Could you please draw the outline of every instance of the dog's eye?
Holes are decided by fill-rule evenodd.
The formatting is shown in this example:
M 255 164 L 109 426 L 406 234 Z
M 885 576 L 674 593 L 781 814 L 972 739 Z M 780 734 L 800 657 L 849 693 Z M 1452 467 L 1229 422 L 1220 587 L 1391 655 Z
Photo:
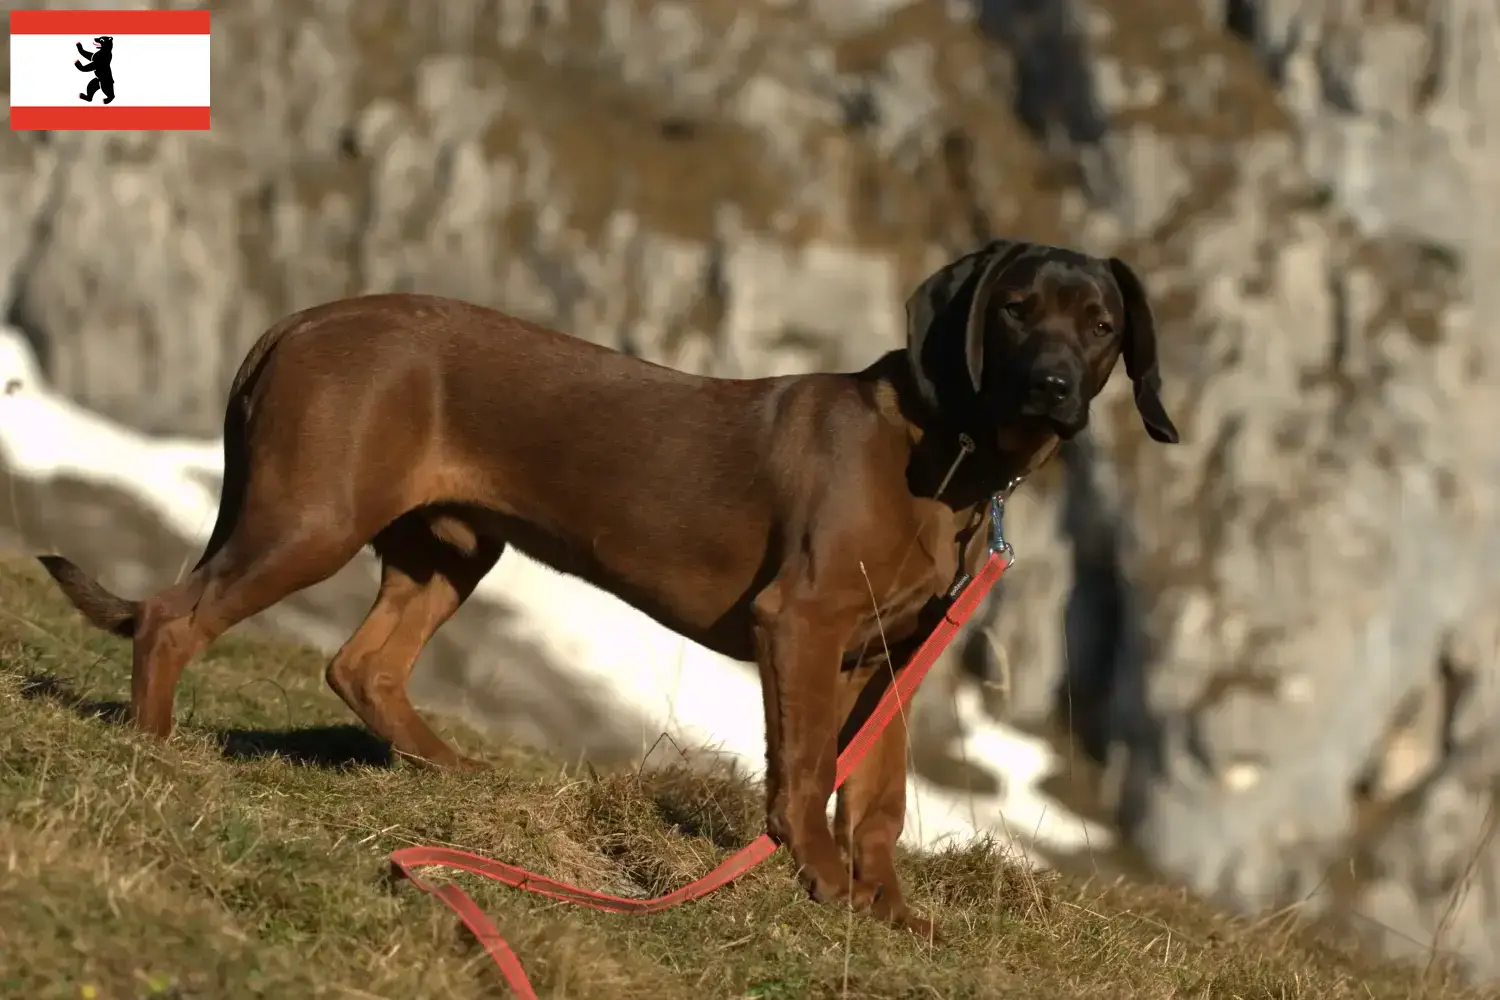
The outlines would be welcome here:
M 1096 325 L 1095 331 L 1098 336 L 1107 336 L 1113 333 L 1114 327 L 1112 323 L 1106 320 L 1100 320 Z
M 1020 319 L 1024 318 L 1026 311 L 1026 301 L 1024 299 L 1007 302 L 1003 307 L 1004 311 L 1013 318 Z

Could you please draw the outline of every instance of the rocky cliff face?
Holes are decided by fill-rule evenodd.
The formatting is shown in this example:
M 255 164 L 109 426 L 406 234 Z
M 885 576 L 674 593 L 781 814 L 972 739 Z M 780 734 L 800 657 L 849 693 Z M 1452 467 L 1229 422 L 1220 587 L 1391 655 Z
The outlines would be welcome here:
M 905 292 L 937 263 L 993 235 L 1065 242 L 1127 257 L 1147 275 L 1163 325 L 1168 402 L 1186 441 L 1172 450 L 1149 446 L 1118 384 L 1102 403 L 1094 433 L 1016 504 L 1011 531 L 1023 557 L 950 673 L 923 695 L 921 732 L 934 774 L 958 721 L 948 695 L 978 682 L 994 711 L 1033 727 L 1060 718 L 1098 772 L 1088 791 L 1155 870 L 1245 909 L 1286 905 L 1350 919 L 1394 952 L 1457 951 L 1479 972 L 1500 975 L 1500 847 L 1494 835 L 1500 776 L 1500 433 L 1500 345 L 1483 322 L 1500 311 L 1500 14 L 1482 0 L 1205 0 L 1198 7 L 1165 0 L 591 0 L 247 0 L 215 15 L 215 129 L 204 136 L 0 136 L 0 286 L 10 321 L 37 346 L 49 379 L 77 401 L 146 431 L 216 435 L 223 391 L 246 346 L 280 314 L 363 290 L 422 289 L 493 304 L 676 367 L 739 376 L 858 365 L 898 343 Z M 56 489 L 31 493 L 24 529 L 69 530 L 136 587 L 177 569 L 115 523 L 106 535 Z M 341 621 L 359 601 L 339 595 L 301 614 Z M 553 728 L 608 715 L 567 701 Z

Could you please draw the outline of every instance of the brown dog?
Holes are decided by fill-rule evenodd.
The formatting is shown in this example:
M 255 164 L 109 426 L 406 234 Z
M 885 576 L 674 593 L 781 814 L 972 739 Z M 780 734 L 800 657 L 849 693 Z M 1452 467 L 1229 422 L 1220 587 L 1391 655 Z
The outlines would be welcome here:
M 683 374 L 471 304 L 423 295 L 371 295 L 320 305 L 281 320 L 253 346 L 232 385 L 225 422 L 225 470 L 219 515 L 203 556 L 188 578 L 139 603 L 114 596 L 62 557 L 41 561 L 92 624 L 133 640 L 132 713 L 138 727 L 163 737 L 171 732 L 174 688 L 187 661 L 233 624 L 338 571 L 368 543 L 383 561 L 379 594 L 366 620 L 331 661 L 326 680 L 369 727 L 405 755 L 441 765 L 468 764 L 415 713 L 404 688 L 418 653 L 510 546 L 617 595 L 669 628 L 727 657 L 759 663 L 766 712 L 768 832 L 789 847 L 811 892 L 927 933 L 931 926 L 906 910 L 893 863 L 904 819 L 907 731 L 895 723 L 840 791 L 835 836 L 826 818 L 837 750 L 890 682 L 887 656 L 899 666 L 935 623 L 957 573 L 982 561 L 987 497 L 1038 466 L 1087 423 L 1089 406 L 1123 352 L 1140 413 L 1152 438 L 1175 443 L 1178 435 L 1160 401 L 1154 323 L 1141 283 L 1127 265 L 1062 249 L 998 241 L 931 276 L 908 300 L 909 344 L 858 372 L 730 381 Z

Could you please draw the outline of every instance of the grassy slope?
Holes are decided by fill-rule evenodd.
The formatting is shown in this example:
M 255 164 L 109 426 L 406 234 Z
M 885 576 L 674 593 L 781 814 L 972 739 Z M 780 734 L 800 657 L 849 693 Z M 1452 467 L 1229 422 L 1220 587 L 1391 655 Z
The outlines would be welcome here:
M 755 798 L 730 782 L 670 771 L 608 776 L 573 774 L 530 752 L 494 747 L 492 773 L 456 777 L 394 766 L 321 685 L 321 660 L 306 651 L 224 639 L 187 674 L 178 701 L 179 734 L 163 746 L 113 724 L 128 686 L 127 645 L 87 631 L 38 575 L 22 564 L 0 563 L 0 997 L 54 997 L 472 997 L 504 995 L 487 961 L 440 903 L 386 879 L 385 854 L 396 846 L 418 842 L 455 844 L 598 888 L 657 893 L 681 884 L 758 831 Z M 939 917 L 947 940 L 938 948 L 806 901 L 782 855 L 710 899 L 645 919 L 596 914 L 479 883 L 470 888 L 515 945 L 542 996 L 630 998 L 825 997 L 1277 997 L 1465 997 L 1441 978 L 1383 967 L 1270 922 L 1234 922 L 1167 890 L 1052 882 L 1012 869 L 987 848 L 975 847 L 906 863 L 912 896 Z

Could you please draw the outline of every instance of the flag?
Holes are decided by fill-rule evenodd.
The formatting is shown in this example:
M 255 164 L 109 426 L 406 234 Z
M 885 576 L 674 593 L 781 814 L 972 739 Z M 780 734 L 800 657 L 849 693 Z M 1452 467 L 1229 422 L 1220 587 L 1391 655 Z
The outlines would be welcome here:
M 207 130 L 210 126 L 210 12 L 206 10 L 14 10 L 9 13 L 10 97 L 11 130 Z

